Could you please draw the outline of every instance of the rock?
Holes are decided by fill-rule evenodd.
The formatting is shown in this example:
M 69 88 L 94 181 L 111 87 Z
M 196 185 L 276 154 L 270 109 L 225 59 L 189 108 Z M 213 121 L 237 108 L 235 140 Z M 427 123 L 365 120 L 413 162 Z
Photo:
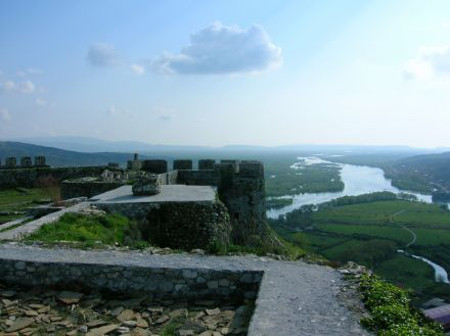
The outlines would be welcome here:
M 182 336 L 189 336 L 194 335 L 194 331 L 193 330 L 189 330 L 181 329 L 179 331 L 179 335 Z
M 7 308 L 15 304 L 15 301 L 12 301 L 8 299 L 2 299 L 2 302 L 5 308 Z
M 137 322 L 132 320 L 128 320 L 130 321 L 125 321 L 124 320 L 123 325 L 130 328 L 135 328 L 137 326 Z
M 47 313 L 50 311 L 50 306 L 45 306 L 43 307 L 38 309 L 38 313 L 40 314 Z
M 13 332 L 21 330 L 25 328 L 26 328 L 34 323 L 34 319 L 30 318 L 19 318 L 14 321 L 14 323 L 5 331 L 8 332 Z
M 101 336 L 106 335 L 118 329 L 119 327 L 118 325 L 114 324 L 112 325 L 108 325 L 93 329 L 87 333 L 86 332 L 86 336 Z
M 80 326 L 78 329 L 79 331 L 83 333 L 87 333 L 88 331 L 88 327 L 86 326 Z
M 136 318 L 137 324 L 136 326 L 140 328 L 148 328 L 148 326 L 149 326 L 147 321 L 142 318 L 141 316 L 137 316 Z
M 208 316 L 217 315 L 221 313 L 221 310 L 218 308 L 214 308 L 216 309 L 206 309 L 206 313 Z
M 31 317 L 37 316 L 39 315 L 37 311 L 31 310 L 27 310 L 24 312 L 26 316 Z
M 165 310 L 161 307 L 149 307 L 148 310 L 152 313 L 156 313 L 163 314 L 163 310 Z
M 59 293 L 58 292 L 57 299 L 60 301 L 66 304 L 73 304 L 78 303 L 83 295 L 84 294 L 76 292 L 68 291 L 63 291 Z
M 73 330 L 71 331 L 66 333 L 67 336 L 76 336 L 78 332 L 77 330 Z
M 226 335 L 230 334 L 233 330 L 234 329 L 228 328 L 222 328 L 220 331 L 220 332 L 222 335 Z
M 120 306 L 115 308 L 111 311 L 111 315 L 116 316 L 118 316 L 124 309 L 124 308 Z
M 121 334 L 128 334 L 130 332 L 130 328 L 125 326 L 121 326 L 117 328 L 117 332 L 119 332 Z
M 177 309 L 170 312 L 169 315 L 171 318 L 180 317 L 178 316 L 187 317 L 188 313 L 187 309 L 183 308 L 181 309 Z
M 88 322 L 87 324 L 86 322 L 87 327 L 92 328 L 98 327 L 107 324 L 105 321 L 101 320 L 100 320 L 96 319 L 98 320 L 93 320 Z
M 157 324 L 162 324 L 166 322 L 170 319 L 168 315 L 164 315 L 158 319 L 153 323 Z
M 206 252 L 202 249 L 195 249 L 191 250 L 191 253 L 199 255 L 204 255 L 205 253 Z
M 147 196 L 155 195 L 160 193 L 160 184 L 158 180 L 158 176 L 155 174 L 147 174 L 147 175 L 139 178 L 132 187 L 132 189 L 133 195 L 138 196 Z
M 133 329 L 132 333 L 131 331 L 131 336 L 151 336 L 150 331 L 143 329 L 138 327 L 138 328 Z
M 135 314 L 133 310 L 127 309 L 125 310 L 124 310 L 115 318 L 121 322 L 123 322 L 135 319 Z
M 198 335 L 200 336 L 212 336 L 213 334 L 214 333 L 210 330 L 204 332 L 200 334 Z

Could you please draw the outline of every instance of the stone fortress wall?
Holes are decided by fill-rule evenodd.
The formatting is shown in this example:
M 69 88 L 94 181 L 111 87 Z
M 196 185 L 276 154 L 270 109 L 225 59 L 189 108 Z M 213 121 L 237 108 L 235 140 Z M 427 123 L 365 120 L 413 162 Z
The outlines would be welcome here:
M 70 261 L 60 262 L 40 260 L 18 260 L 1 258 L 0 273 L 3 281 L 27 286 L 57 286 L 62 287 L 75 285 L 90 289 L 105 289 L 115 292 L 122 293 L 137 292 L 149 294 L 158 299 L 211 300 L 232 300 L 238 302 L 244 299 L 256 299 L 263 272 L 256 270 L 234 270 L 202 268 L 174 268 L 157 265 L 133 265 L 113 260 L 104 263 L 100 262 L 87 263 L 79 262 L 74 258 Z
M 173 170 L 169 173 L 167 162 L 163 160 L 144 160 L 139 164 L 129 162 L 127 166 L 140 166 L 142 170 L 150 173 L 161 174 L 165 180 L 178 184 L 212 186 L 217 187 L 218 197 L 224 203 L 228 210 L 233 231 L 233 242 L 242 244 L 250 235 L 260 235 L 265 229 L 266 215 L 264 165 L 258 161 L 222 160 L 218 162 L 208 159 L 198 161 L 199 170 L 193 170 L 193 160 L 173 160 Z

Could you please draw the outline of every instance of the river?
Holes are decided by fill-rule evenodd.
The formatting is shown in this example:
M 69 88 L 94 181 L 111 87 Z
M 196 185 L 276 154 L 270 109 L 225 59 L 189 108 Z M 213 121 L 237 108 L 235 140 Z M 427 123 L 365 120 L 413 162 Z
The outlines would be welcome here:
M 420 201 L 431 203 L 431 195 L 426 195 L 413 192 L 405 191 L 400 190 L 392 185 L 390 180 L 385 178 L 383 170 L 379 168 L 346 164 L 335 163 L 315 157 L 298 157 L 299 162 L 295 163 L 291 167 L 300 171 L 304 165 L 324 164 L 331 164 L 341 167 L 340 173 L 341 179 L 345 186 L 343 191 L 339 192 L 311 193 L 298 194 L 294 196 L 292 204 L 279 209 L 272 209 L 267 211 L 268 218 L 277 218 L 281 215 L 284 215 L 306 204 L 317 204 L 333 200 L 333 199 L 345 196 L 354 196 L 369 193 L 384 191 L 388 191 L 396 193 L 405 192 L 416 195 Z M 283 196 L 283 198 L 292 198 L 292 196 Z
M 306 165 L 323 164 L 337 165 L 341 168 L 340 173 L 341 179 L 345 186 L 343 191 L 339 192 L 313 193 L 306 193 L 293 196 L 293 204 L 279 209 L 272 209 L 267 211 L 268 218 L 277 218 L 299 208 L 303 205 L 310 204 L 317 204 L 329 201 L 344 196 L 353 196 L 376 192 L 387 191 L 395 193 L 407 193 L 415 195 L 419 201 L 432 203 L 431 195 L 426 195 L 414 192 L 400 190 L 392 185 L 390 180 L 385 178 L 383 170 L 378 168 L 330 162 L 317 157 L 298 157 L 298 162 L 294 163 L 291 168 L 301 171 L 302 167 Z M 411 255 L 411 257 L 422 260 L 434 268 L 436 282 L 440 282 L 449 283 L 448 275 L 444 268 L 429 260 L 421 256 Z M 282 198 L 292 198 L 292 196 L 282 196 Z

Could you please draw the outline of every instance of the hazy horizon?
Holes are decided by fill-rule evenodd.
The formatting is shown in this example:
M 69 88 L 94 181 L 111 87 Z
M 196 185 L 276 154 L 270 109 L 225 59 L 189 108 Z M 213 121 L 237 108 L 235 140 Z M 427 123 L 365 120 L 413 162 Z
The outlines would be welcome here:
M 450 143 L 450 133 L 447 126 L 450 122 L 450 2 L 443 0 L 428 1 L 346 0 L 338 2 L 286 1 L 175 1 L 64 1 L 45 0 L 36 2 L 4 0 L 0 7 L 0 139 L 58 136 L 94 137 L 111 141 L 138 141 L 152 144 L 204 146 L 247 145 L 251 146 L 316 145 L 408 146 L 422 148 L 448 147 Z

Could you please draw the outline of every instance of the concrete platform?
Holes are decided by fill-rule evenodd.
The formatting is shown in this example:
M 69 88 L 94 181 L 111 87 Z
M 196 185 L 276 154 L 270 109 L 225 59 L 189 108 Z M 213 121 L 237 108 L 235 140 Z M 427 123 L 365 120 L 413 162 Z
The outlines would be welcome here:
M 93 197 L 89 200 L 92 204 L 99 203 L 151 203 L 174 202 L 213 202 L 216 196 L 216 192 L 214 188 L 210 186 L 199 186 L 177 185 L 162 185 L 160 194 L 151 196 L 134 196 L 132 193 L 132 186 L 124 186 Z

